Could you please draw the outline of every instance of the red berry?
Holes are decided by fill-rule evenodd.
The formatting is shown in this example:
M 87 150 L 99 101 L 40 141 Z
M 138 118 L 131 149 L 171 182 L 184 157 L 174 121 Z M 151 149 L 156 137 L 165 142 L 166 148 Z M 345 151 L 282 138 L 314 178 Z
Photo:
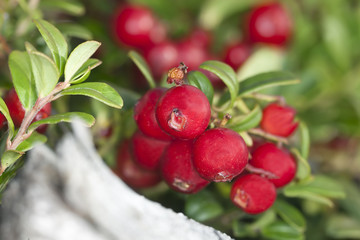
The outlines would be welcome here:
M 4 100 L 9 110 L 10 115 L 14 123 L 15 127 L 20 127 L 21 124 L 24 118 L 25 112 L 25 110 L 21 103 L 15 90 L 16 89 L 11 89 L 6 95 Z M 33 122 L 46 118 L 51 115 L 51 105 L 52 104 L 48 103 L 39 111 L 32 122 Z M 47 125 L 42 125 L 36 130 L 39 131 L 37 132 L 44 133 L 47 127 Z
M 135 163 L 132 158 L 130 152 L 129 145 L 129 141 L 125 141 L 120 144 L 118 149 L 117 158 L 117 164 L 114 170 L 115 174 L 116 174 L 126 183 L 130 186 L 134 188 L 146 188 L 151 187 L 157 184 L 162 180 L 158 172 L 154 171 L 150 171 L 142 168 Z
M 196 139 L 193 150 L 193 157 L 194 165 L 196 169 L 202 177 L 210 181 L 221 182 L 226 181 L 230 181 L 243 171 L 248 162 L 248 149 L 242 137 L 236 132 L 230 129 L 222 128 L 215 128 L 206 131 Z
M 205 48 L 202 48 L 196 45 L 189 41 L 184 41 L 179 43 L 178 43 L 177 47 L 179 55 L 178 56 L 178 62 L 184 62 L 188 68 L 188 71 L 195 70 L 199 67 L 201 63 L 207 60 L 209 60 L 210 57 Z
M 168 70 L 175 66 L 179 65 L 179 55 L 178 50 L 175 44 L 170 42 L 164 42 L 150 48 L 144 52 L 144 56 L 152 71 L 155 77 L 158 79 L 163 75 L 168 72 Z
M 295 160 L 291 154 L 285 150 L 278 148 L 275 144 L 271 143 L 265 143 L 257 148 L 253 153 L 250 161 L 251 165 L 257 168 L 260 168 L 272 173 L 278 177 L 274 179 L 268 179 L 277 187 L 281 187 L 287 184 L 292 181 L 295 176 L 296 172 L 296 164 Z
M 202 133 L 207 127 L 210 121 L 210 117 L 211 111 L 209 102 L 206 96 L 202 91 L 195 87 L 190 85 L 183 85 L 179 86 L 176 86 L 169 89 L 165 92 L 159 100 L 156 109 L 156 118 L 160 126 L 165 131 L 176 138 L 187 139 L 193 139 Z
M 134 118 L 137 124 L 139 129 L 146 135 L 160 140 L 170 140 L 171 136 L 164 132 L 159 126 L 155 116 L 155 110 L 158 100 L 161 96 L 166 90 L 165 88 L 155 88 L 148 91 L 137 103 L 134 108 Z
M 176 191 L 184 193 L 194 193 L 199 191 L 209 184 L 209 182 L 199 176 L 194 167 L 192 161 L 192 151 L 193 141 L 191 140 L 184 141 L 180 140 L 174 140 L 165 151 L 161 163 L 161 171 L 163 179 L 167 182 L 170 187 Z
M 291 36 L 292 30 L 292 21 L 290 17 L 283 6 L 278 3 L 273 3 L 271 2 L 257 7 L 249 14 L 248 23 L 248 32 L 250 40 L 255 43 L 263 43 L 272 44 L 280 46 L 284 46 L 287 42 Z
M 210 33 L 210 32 L 203 30 L 205 29 L 198 28 L 196 28 L 192 30 L 190 34 L 187 38 L 186 41 L 190 42 L 191 44 L 196 46 L 202 48 L 206 49 L 209 48 L 212 41 L 212 37 Z
M 231 190 L 230 197 L 233 203 L 247 213 L 252 214 L 257 214 L 265 211 L 270 208 L 273 204 L 276 198 L 276 190 L 273 184 L 266 179 L 254 174 L 248 174 L 240 177 L 234 182 Z
M 119 42 L 123 44 L 128 46 L 142 48 L 142 49 L 147 48 L 153 45 L 164 41 L 166 37 L 166 33 L 165 29 L 154 16 L 150 10 L 145 7 L 137 6 L 126 5 L 121 7 L 115 12 L 113 22 L 113 29 L 115 36 Z
M 6 120 L 5 116 L 1 113 L 0 114 L 0 129 L 3 127 L 6 121 Z
M 267 105 L 263 110 L 263 114 L 262 119 L 260 125 L 263 130 L 271 134 L 272 134 L 284 137 L 288 137 L 296 130 L 298 126 L 298 122 L 294 122 L 294 118 L 296 114 L 296 110 L 288 106 L 284 106 L 274 103 Z
M 248 45 L 244 43 L 235 43 L 237 44 L 233 44 L 226 47 L 224 55 L 224 62 L 231 66 L 235 71 L 239 69 L 242 65 L 248 58 L 251 54 L 251 47 Z
M 158 167 L 160 159 L 163 153 L 165 148 L 169 145 L 170 141 L 164 141 L 149 137 L 145 135 L 138 131 L 133 136 L 131 140 L 132 144 L 133 151 L 134 161 L 142 167 L 149 170 L 156 170 Z

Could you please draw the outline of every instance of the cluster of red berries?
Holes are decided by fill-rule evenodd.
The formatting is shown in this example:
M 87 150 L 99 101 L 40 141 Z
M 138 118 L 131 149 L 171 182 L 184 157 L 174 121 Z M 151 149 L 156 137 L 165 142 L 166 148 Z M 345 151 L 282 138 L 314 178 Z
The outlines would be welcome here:
M 11 117 L 13 121 L 16 128 L 19 128 L 22 123 L 25 116 L 25 110 L 14 88 L 10 90 L 9 90 L 4 99 L 5 102 L 7 106 Z M 42 119 L 46 118 L 51 115 L 51 103 L 48 103 L 38 112 L 32 122 L 38 121 Z M 0 129 L 4 126 L 6 125 L 6 120 L 3 114 L 0 113 Z M 40 125 L 36 130 L 40 133 L 45 133 L 46 129 L 47 129 L 47 125 Z
M 211 117 L 211 107 L 204 93 L 196 87 L 184 84 L 180 84 L 169 89 L 161 88 L 155 88 L 150 90 L 139 100 L 134 109 L 134 118 L 139 129 L 130 140 L 123 143 L 119 149 L 118 158 L 117 174 L 131 186 L 137 188 L 153 186 L 163 179 L 173 190 L 184 193 L 196 193 L 205 187 L 211 182 L 222 182 L 234 180 L 230 197 L 234 203 L 248 213 L 253 214 L 263 212 L 273 204 L 276 198 L 276 188 L 286 185 L 295 177 L 296 169 L 296 163 L 294 158 L 286 149 L 269 142 L 264 142 L 253 148 L 248 148 L 242 137 L 236 131 L 220 126 L 209 128 Z M 263 111 L 263 118 L 260 125 L 266 133 L 284 137 L 288 137 L 296 130 L 298 123 L 294 121 L 295 112 L 292 108 L 275 103 L 271 103 Z
M 121 45 L 136 48 L 143 54 L 157 80 L 169 69 L 181 61 L 186 63 L 190 70 L 198 70 L 199 65 L 206 60 L 220 60 L 228 64 L 236 70 L 244 63 L 251 54 L 254 44 L 262 43 L 278 46 L 284 46 L 291 36 L 292 26 L 292 22 L 284 7 L 280 3 L 272 2 L 268 2 L 255 6 L 247 15 L 245 21 L 244 40 L 235 40 L 225 46 L 224 51 L 216 56 L 210 52 L 210 46 L 213 38 L 211 32 L 205 30 L 198 27 L 194 28 L 189 34 L 182 39 L 175 42 L 167 37 L 166 27 L 148 8 L 135 5 L 126 5 L 122 6 L 115 12 L 113 20 L 113 29 L 115 37 Z M 223 86 L 222 81 L 208 71 L 200 70 L 207 75 L 216 88 Z

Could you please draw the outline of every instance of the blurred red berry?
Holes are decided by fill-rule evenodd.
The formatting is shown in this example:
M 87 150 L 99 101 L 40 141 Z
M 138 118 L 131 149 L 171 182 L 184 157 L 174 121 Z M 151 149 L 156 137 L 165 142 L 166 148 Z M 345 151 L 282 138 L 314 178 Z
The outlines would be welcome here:
M 292 20 L 284 7 L 279 3 L 274 2 L 270 2 L 256 7 L 252 10 L 248 17 L 248 28 L 249 40 L 254 43 L 262 43 L 271 44 L 279 46 L 283 46 L 287 43 L 291 36 L 292 32 Z
M 251 49 L 250 45 L 243 43 L 235 43 L 237 44 L 233 44 L 226 47 L 224 55 L 224 62 L 231 66 L 236 72 L 248 58 L 251 54 Z
M 206 49 L 198 46 L 189 41 L 184 41 L 177 44 L 178 54 L 178 62 L 183 62 L 188 67 L 188 71 L 195 70 L 205 61 L 210 59 L 210 57 Z
M 276 190 L 273 184 L 266 179 L 254 174 L 249 174 L 237 178 L 233 184 L 230 195 L 232 202 L 237 206 L 241 208 L 245 212 L 251 214 L 258 214 L 267 210 L 272 206 L 276 199 Z
M 143 49 L 159 43 L 165 40 L 166 36 L 165 28 L 156 18 L 150 10 L 145 7 L 141 6 L 124 5 L 117 9 L 113 17 L 113 29 L 116 39 L 122 44 L 128 46 L 135 47 Z
M 185 41 L 189 42 L 190 43 L 195 46 L 202 48 L 207 49 L 210 47 L 212 40 L 212 38 L 211 33 L 203 29 L 199 28 L 194 28 L 196 29 L 193 29 Z
M 193 149 L 193 157 L 194 165 L 196 169 L 202 177 L 210 181 L 221 182 L 230 181 L 243 171 L 248 162 L 248 149 L 242 137 L 236 132 L 230 129 L 224 128 L 215 128 L 206 131 L 196 139 Z
M 263 114 L 262 119 L 260 123 L 261 128 L 268 133 L 284 137 L 288 137 L 296 130 L 298 126 L 298 122 L 294 122 L 294 118 L 296 114 L 296 110 L 288 106 L 283 106 L 277 103 L 273 103 L 266 106 L 263 110 Z
M 6 120 L 5 116 L 1 113 L 0 114 L 0 129 L 3 127 L 6 121 Z
M 195 193 L 199 191 L 209 184 L 209 182 L 199 176 L 193 165 L 192 160 L 192 151 L 193 141 L 191 140 L 186 141 L 178 140 L 174 140 L 165 151 L 161 163 L 161 171 L 163 179 L 167 182 L 170 187 L 176 191 L 184 193 Z
M 278 178 L 268 180 L 273 183 L 277 187 L 281 187 L 287 184 L 292 181 L 295 176 L 296 172 L 296 162 L 292 155 L 286 150 L 278 148 L 275 144 L 271 143 L 265 143 L 254 150 L 250 163 L 254 167 L 263 169 L 276 175 Z

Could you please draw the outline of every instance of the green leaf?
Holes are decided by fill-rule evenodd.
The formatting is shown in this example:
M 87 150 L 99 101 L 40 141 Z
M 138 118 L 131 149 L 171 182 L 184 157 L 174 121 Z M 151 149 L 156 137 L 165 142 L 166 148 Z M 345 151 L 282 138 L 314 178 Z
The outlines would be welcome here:
M 332 216 L 331 216 L 326 225 L 326 231 L 327 235 L 331 238 L 342 239 L 360 239 L 360 222 L 355 219 L 349 217 L 349 216 L 337 214 Z
M 1 165 L 3 169 L 7 168 L 8 167 L 14 163 L 15 163 L 17 159 L 19 159 L 23 154 L 22 152 L 11 150 L 7 150 L 9 151 L 5 151 L 1 157 Z
M 302 158 L 307 159 L 309 154 L 310 144 L 310 135 L 309 130 L 307 126 L 304 122 L 300 121 L 299 128 L 299 130 L 301 138 L 301 154 Z
M 123 101 L 121 97 L 116 90 L 115 90 L 107 84 L 106 83 L 98 82 L 90 82 L 88 83 L 83 83 L 71 86 L 60 93 L 62 95 L 83 95 L 91 97 L 100 101 L 112 107 L 121 109 L 123 105 Z
M 7 168 L 6 169 L 0 177 L 0 201 L 2 197 L 2 195 L 7 185 L 11 179 L 15 176 L 18 169 L 22 167 L 24 163 L 23 159 L 19 159 L 19 160 L 15 162 L 16 163 Z
M 353 217 L 360 221 L 360 208 L 354 208 L 354 206 L 360 206 L 360 191 L 359 187 L 353 180 L 347 179 L 339 179 L 340 182 L 344 189 L 346 196 L 346 198 L 339 200 L 339 201 L 341 208 L 345 210 L 345 211 L 348 215 Z
M 52 115 L 50 117 L 37 121 L 33 123 L 29 126 L 28 131 L 30 132 L 34 130 L 38 127 L 43 124 L 56 124 L 62 122 L 70 122 L 74 120 L 75 119 L 80 119 L 86 126 L 91 127 L 95 122 L 95 118 L 91 115 L 86 113 L 80 112 L 68 112 L 68 113 Z
M 17 151 L 24 152 L 28 151 L 36 146 L 36 145 L 44 143 L 47 141 L 47 137 L 44 135 L 40 134 L 36 132 L 33 132 L 30 137 L 25 140 L 21 143 L 19 145 L 16 149 Z
M 311 176 L 311 168 L 307 160 L 299 153 L 298 149 L 293 148 L 291 151 L 296 158 L 297 160 L 297 167 L 296 178 L 301 180 L 306 179 Z
M 205 1 L 199 15 L 199 20 L 202 27 L 206 29 L 213 29 L 217 27 L 222 21 L 231 15 L 247 9 L 257 1 L 251 0 L 240 0 L 242 1 L 234 0 L 221 1 L 215 0 L 208 0 L 210 1 Z
M 65 81 L 67 82 L 72 81 L 75 75 L 84 64 L 96 51 L 99 47 L 100 47 L 101 43 L 96 41 L 87 41 L 77 46 L 70 54 L 65 66 L 64 77 L 65 75 Z
M 205 94 L 209 101 L 210 105 L 211 105 L 213 99 L 214 91 L 213 87 L 211 83 L 207 77 L 202 73 L 198 71 L 190 71 L 187 76 L 189 84 L 196 87 L 202 91 Z
M 204 190 L 196 194 L 190 195 L 189 196 L 186 200 L 185 207 L 185 214 L 190 217 L 198 221 L 205 221 L 220 215 L 223 211 L 223 209 L 221 205 L 217 202 L 213 195 L 208 191 Z
M 28 53 L 18 51 L 14 50 L 16 51 L 12 51 L 9 57 L 9 66 L 14 86 L 20 101 L 25 109 L 27 111 L 31 109 L 35 103 L 37 98 L 36 93 L 35 81 L 32 72 L 30 59 Z
M 275 71 L 277 72 L 273 72 L 261 73 L 243 80 L 241 83 L 241 86 L 238 95 L 241 96 L 262 90 L 263 89 L 278 86 L 296 84 L 300 82 L 293 74 L 287 72 L 279 71 Z
M 87 60 L 83 65 L 74 75 L 73 80 L 70 81 L 71 84 L 77 84 L 82 82 L 85 81 L 90 74 L 91 70 L 95 68 L 101 64 L 102 63 L 100 60 L 91 58 Z
M 14 124 L 11 117 L 8 109 L 6 104 L 2 98 L 0 98 L 0 111 L 5 117 L 6 118 L 9 130 L 9 138 L 11 138 L 14 134 L 14 128 L 15 130 Z
M 129 52 L 128 55 L 131 59 L 136 65 L 144 76 L 148 83 L 150 87 L 151 88 L 157 87 L 156 86 L 155 82 L 151 73 L 151 71 L 147 63 L 143 57 L 138 53 L 137 52 L 132 50 L 132 51 Z
M 58 24 L 57 26 L 59 30 L 64 36 L 80 38 L 80 39 L 87 40 L 93 39 L 93 35 L 91 31 L 88 30 L 88 29 L 81 25 L 70 22 L 72 23 L 66 23 Z
M 49 57 L 42 53 L 35 51 L 29 49 L 29 45 L 27 45 L 28 54 L 29 54 L 31 62 L 31 66 L 35 81 L 37 93 L 40 98 L 47 96 L 55 87 L 59 79 L 60 74 L 55 64 Z
M 275 210 L 284 221 L 296 229 L 301 232 L 304 232 L 306 228 L 306 221 L 304 217 L 300 211 L 296 208 L 288 203 L 279 199 L 277 199 L 273 206 Z
M 294 228 L 290 226 L 284 222 L 280 221 L 277 221 L 267 226 L 261 230 L 261 234 L 268 239 L 281 240 L 300 240 L 305 239 L 304 235 L 300 232 Z
M 262 110 L 259 105 L 256 105 L 252 111 L 245 115 L 239 116 L 232 118 L 230 123 L 228 127 L 229 128 L 237 132 L 247 131 L 248 130 L 257 126 L 260 122 L 262 118 Z
M 40 7 L 49 10 L 54 10 L 63 12 L 75 16 L 80 16 L 84 14 L 85 13 L 85 9 L 83 5 L 78 1 L 74 0 L 53 0 L 49 1 L 40 1 Z
M 37 27 L 45 41 L 51 52 L 55 63 L 59 69 L 60 75 L 63 73 L 65 64 L 67 58 L 68 52 L 68 45 L 64 37 L 60 31 L 54 26 L 48 22 L 44 20 L 39 19 L 34 21 Z
M 230 107 L 233 106 L 239 90 L 239 85 L 237 81 L 236 75 L 233 69 L 228 65 L 224 63 L 218 61 L 212 60 L 208 61 L 206 61 L 201 64 L 200 68 L 207 70 L 213 73 L 219 77 L 225 84 L 229 90 L 230 94 L 231 101 L 230 103 Z

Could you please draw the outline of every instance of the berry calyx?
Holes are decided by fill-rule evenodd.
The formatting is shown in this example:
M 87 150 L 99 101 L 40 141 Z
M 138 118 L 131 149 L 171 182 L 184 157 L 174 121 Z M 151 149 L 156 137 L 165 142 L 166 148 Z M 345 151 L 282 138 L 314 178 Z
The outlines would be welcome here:
M 245 212 L 251 214 L 257 214 L 265 211 L 271 207 L 275 201 L 276 197 L 276 190 L 273 184 L 266 179 L 254 174 L 249 174 L 240 177 L 233 183 L 230 195 L 230 197 L 233 203 L 240 208 Z
M 275 144 L 271 143 L 265 143 L 255 149 L 252 155 L 252 159 L 250 160 L 250 164 L 256 168 L 260 168 L 272 173 L 278 177 L 274 178 L 268 180 L 271 182 L 277 187 L 281 187 L 287 184 L 293 180 L 295 176 L 296 172 L 296 162 L 294 158 L 290 153 L 283 149 L 278 148 Z
M 288 106 L 284 106 L 276 103 L 272 103 L 267 106 L 263 109 L 263 114 L 262 119 L 260 123 L 261 128 L 265 131 L 271 134 L 284 137 L 288 137 L 296 130 L 298 126 L 298 122 L 294 122 L 294 118 L 296 114 L 296 110 Z
M 169 89 L 165 92 L 159 100 L 156 109 L 156 118 L 161 128 L 173 137 L 184 139 L 193 139 L 205 131 L 210 121 L 211 110 L 209 102 L 206 96 L 202 91 L 195 87 L 190 85 L 182 85 L 180 86 L 176 86 Z
M 157 170 L 158 168 L 160 159 L 163 153 L 165 148 L 170 144 L 170 141 L 164 141 L 149 137 L 145 135 L 138 131 L 133 135 L 131 139 L 132 147 L 132 152 L 134 157 L 134 161 L 142 167 L 149 170 Z
M 195 168 L 202 177 L 210 181 L 219 182 L 230 181 L 244 170 L 248 162 L 248 149 L 242 137 L 236 132 L 230 129 L 224 128 L 215 128 L 206 131 L 196 139 L 193 149 L 193 160 Z
M 161 173 L 163 178 L 172 189 L 179 192 L 186 193 L 195 193 L 199 191 L 209 184 L 209 182 L 199 176 L 193 165 L 192 160 L 192 151 L 193 141 L 191 140 L 184 141 L 180 140 L 173 140 L 170 144 L 164 153 L 161 163 Z
M 134 188 L 146 188 L 154 186 L 160 182 L 161 178 L 158 172 L 154 171 L 150 171 L 142 168 L 134 162 L 130 153 L 130 146 L 129 141 L 123 141 L 119 146 L 116 160 L 117 165 L 113 170 L 115 174 L 119 176 L 125 183 Z
M 175 85 L 181 85 L 184 83 L 184 79 L 187 73 L 187 71 L 188 67 L 182 62 L 180 62 L 179 66 L 173 68 L 168 71 L 167 83 L 170 84 L 175 83 Z
M 281 4 L 277 3 L 269 2 L 254 8 L 248 17 L 248 28 L 249 40 L 254 43 L 262 43 L 271 44 L 279 46 L 284 46 L 290 38 L 292 33 L 292 21 L 285 9 Z
M 173 138 L 163 131 L 160 127 L 156 119 L 155 115 L 155 111 L 156 105 L 159 99 L 166 90 L 165 88 L 155 88 L 148 91 L 137 103 L 134 108 L 134 118 L 140 131 L 146 135 L 160 140 L 170 140 Z

